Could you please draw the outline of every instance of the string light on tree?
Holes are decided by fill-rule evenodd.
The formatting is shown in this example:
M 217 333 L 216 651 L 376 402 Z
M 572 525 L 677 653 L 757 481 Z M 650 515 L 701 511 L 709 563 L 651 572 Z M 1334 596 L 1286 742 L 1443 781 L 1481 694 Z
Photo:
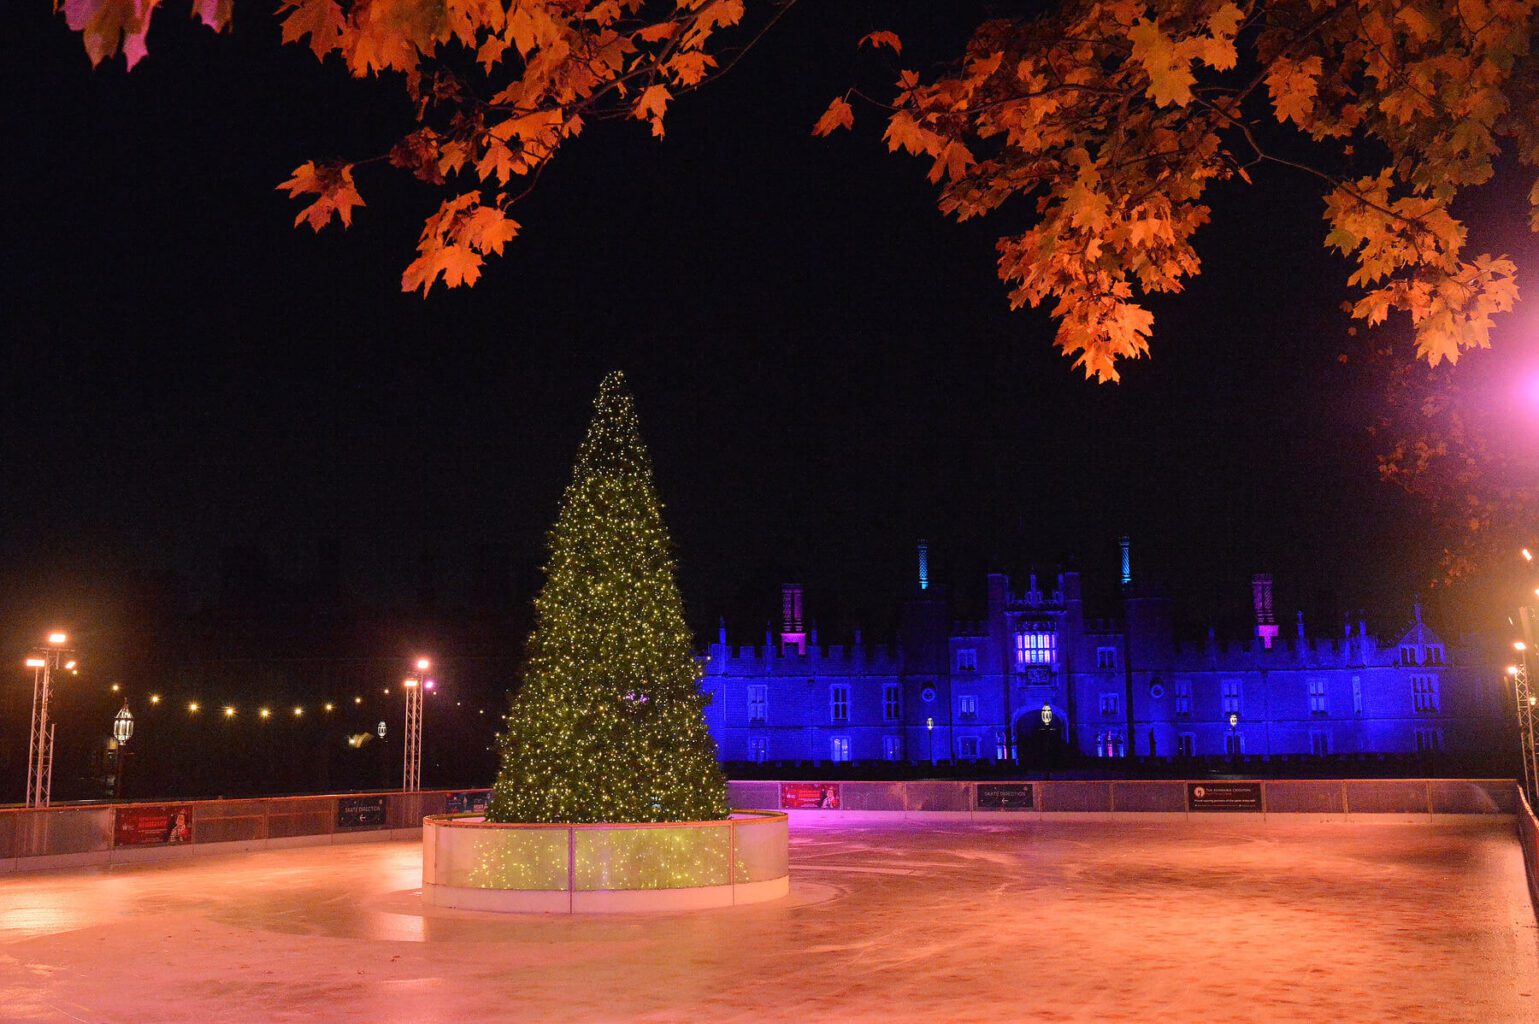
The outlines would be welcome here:
M 635 822 L 721 819 L 727 815 L 726 787 L 703 716 L 706 699 L 699 687 L 701 673 L 684 620 L 669 540 L 630 393 L 620 372 L 603 380 L 549 543 L 546 581 L 535 603 L 536 625 L 528 645 L 528 668 L 499 738 L 500 770 L 487 811 L 488 820 L 508 822 Z

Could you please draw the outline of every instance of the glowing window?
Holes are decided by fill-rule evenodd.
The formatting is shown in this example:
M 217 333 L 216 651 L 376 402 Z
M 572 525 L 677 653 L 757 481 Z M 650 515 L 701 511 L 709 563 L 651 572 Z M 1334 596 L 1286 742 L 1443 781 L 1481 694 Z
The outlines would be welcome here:
M 1232 713 L 1239 713 L 1241 700 L 1241 681 L 1236 679 L 1223 680 L 1222 687 L 1222 713 L 1226 716 Z
M 1114 717 L 1118 715 L 1120 706 L 1119 694 L 1114 693 L 1104 693 L 1100 695 L 1100 711 L 1103 716 Z
M 830 759 L 835 762 L 846 762 L 850 760 L 850 738 L 846 736 L 835 736 L 830 738 Z
M 1312 677 L 1308 679 L 1309 708 L 1311 715 L 1326 715 L 1328 711 L 1326 689 L 1326 680 L 1322 677 Z
M 767 759 L 767 738 L 763 737 L 753 737 L 749 739 L 749 759 L 755 763 L 764 763 Z
M 1009 752 L 1007 744 L 1007 733 L 1003 730 L 995 730 L 996 761 L 1005 761 L 1009 759 Z
M 958 709 L 960 717 L 967 719 L 976 719 L 978 710 L 977 696 L 973 695 L 963 695 L 958 698 Z
M 1104 647 L 1097 647 L 1097 669 L 1102 671 L 1115 670 L 1117 666 L 1117 649 L 1113 647 Z
M 883 740 L 883 759 L 889 761 L 897 761 L 901 759 L 902 753 L 901 737 L 896 735 L 884 735 Z
M 750 684 L 748 688 L 748 706 L 749 718 L 751 722 L 765 722 L 767 713 L 767 685 L 761 684 Z
M 901 692 L 898 684 L 883 684 L 883 716 L 885 721 L 896 721 L 900 718 L 901 710 Z
M 1030 666 L 1053 665 L 1056 661 L 1056 634 L 1049 631 L 1023 631 L 1015 634 L 1015 643 L 1016 665 L 1018 669 Z
M 1191 684 L 1189 680 L 1176 680 L 1174 684 L 1175 689 L 1174 706 L 1175 713 L 1179 716 L 1191 716 Z

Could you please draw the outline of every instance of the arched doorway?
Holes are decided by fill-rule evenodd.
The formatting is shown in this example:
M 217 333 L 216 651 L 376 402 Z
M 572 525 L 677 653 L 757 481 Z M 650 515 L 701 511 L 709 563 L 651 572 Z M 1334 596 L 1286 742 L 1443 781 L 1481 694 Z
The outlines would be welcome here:
M 1029 769 L 1049 769 L 1062 765 L 1068 758 L 1069 752 L 1065 717 L 1055 707 L 1048 721 L 1044 723 L 1041 708 L 1024 712 L 1014 722 L 1014 733 L 1017 762 L 1021 767 Z

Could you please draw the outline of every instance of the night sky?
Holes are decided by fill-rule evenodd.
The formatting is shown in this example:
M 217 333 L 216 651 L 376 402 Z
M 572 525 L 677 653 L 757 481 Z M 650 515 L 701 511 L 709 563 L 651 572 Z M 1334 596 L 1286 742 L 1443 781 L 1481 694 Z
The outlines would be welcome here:
M 339 541 L 347 599 L 387 607 L 409 603 L 424 583 L 455 593 L 490 551 L 516 565 L 537 560 L 602 373 L 620 367 L 630 376 L 678 551 L 688 614 L 702 634 L 726 614 L 739 643 L 761 637 L 782 580 L 801 579 L 826 640 L 860 625 L 883 635 L 913 574 L 915 540 L 929 538 L 934 577 L 955 587 L 961 614 L 981 600 L 983 571 L 1055 571 L 1066 562 L 1110 580 L 1119 534 L 1132 534 L 1136 573 L 1164 581 L 1193 617 L 1245 614 L 1249 572 L 1272 569 L 1285 615 L 1302 605 L 1323 633 L 1360 606 L 1384 629 L 1404 620 L 1411 595 L 1436 573 L 1437 544 L 1409 500 L 1378 481 L 1366 426 L 1376 397 L 1366 377 L 1336 358 L 1358 343 L 1346 336 L 1344 262 L 1324 253 L 1317 186 L 1277 170 L 1215 189 L 1216 220 L 1198 236 L 1205 269 L 1183 295 L 1155 300 L 1154 359 L 1124 365 L 1121 386 L 1088 384 L 1050 345 L 1054 326 L 1044 311 L 1011 312 L 993 267 L 993 238 L 1024 223 L 1020 210 L 961 226 L 940 217 L 921 162 L 885 153 L 875 112 L 858 113 L 856 133 L 815 141 L 808 129 L 831 97 L 880 66 L 853 46 L 871 28 L 897 28 L 911 67 L 956 53 L 984 8 L 975 4 L 803 3 L 724 80 L 676 103 L 660 143 L 639 122 L 598 124 L 565 149 L 517 214 L 524 233 L 473 289 L 403 296 L 397 282 L 436 193 L 388 168 L 359 172 L 366 202 L 349 232 L 290 228 L 297 206 L 273 188 L 305 159 L 380 153 L 410 121 L 398 82 L 354 81 L 301 48 L 280 47 L 267 4 L 237 2 L 233 36 L 193 27 L 175 4 L 156 18 L 148 59 L 128 75 L 118 60 L 93 72 L 77 37 L 39 0 L 12 5 L 0 50 L 7 127 L 0 179 L 6 226 L 0 316 L 5 342 L 0 623 L 10 650 L 59 620 L 83 630 L 112 619 L 137 580 L 168 581 L 190 607 L 215 595 L 224 550 L 256 545 L 286 577 L 301 581 L 317 546 Z M 1533 243 L 1508 224 L 1489 243 L 1533 264 Z M 1513 317 L 1497 336 L 1515 340 L 1523 320 Z

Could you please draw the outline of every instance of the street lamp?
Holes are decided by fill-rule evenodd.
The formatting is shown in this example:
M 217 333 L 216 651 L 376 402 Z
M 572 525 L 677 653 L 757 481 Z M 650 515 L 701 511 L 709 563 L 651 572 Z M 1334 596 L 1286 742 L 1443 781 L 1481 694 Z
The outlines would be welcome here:
M 415 662 L 415 672 L 402 680 L 406 696 L 405 707 L 405 738 L 403 748 L 403 771 L 402 792 L 414 792 L 420 790 L 423 697 L 425 690 L 432 687 L 433 683 L 426 675 L 431 666 L 430 659 L 420 656 Z
M 1229 743 L 1231 758 L 1237 761 L 1240 750 L 1236 730 L 1239 717 L 1238 713 L 1231 711 L 1228 716 L 1228 722 L 1230 730 L 1230 741 Z
M 933 741 L 934 719 L 932 715 L 926 718 L 926 725 L 928 741 L 929 759 L 934 766 Z
M 114 790 L 115 797 L 121 799 L 123 790 L 123 777 L 126 769 L 127 745 L 134 731 L 134 719 L 125 697 L 123 705 L 114 718 L 112 732 L 117 745 Z
M 48 807 L 50 802 L 52 769 L 54 753 L 55 725 L 48 720 L 53 674 L 67 663 L 66 671 L 78 674 L 72 651 L 63 646 L 69 641 L 66 633 L 55 631 L 47 635 L 47 644 L 30 651 L 24 664 L 34 672 L 34 692 L 29 734 L 28 770 L 25 805 L 29 807 Z
M 1053 717 L 1053 712 L 1050 704 L 1045 703 L 1042 707 L 1040 714 L 1040 718 L 1044 728 L 1050 728 Z

